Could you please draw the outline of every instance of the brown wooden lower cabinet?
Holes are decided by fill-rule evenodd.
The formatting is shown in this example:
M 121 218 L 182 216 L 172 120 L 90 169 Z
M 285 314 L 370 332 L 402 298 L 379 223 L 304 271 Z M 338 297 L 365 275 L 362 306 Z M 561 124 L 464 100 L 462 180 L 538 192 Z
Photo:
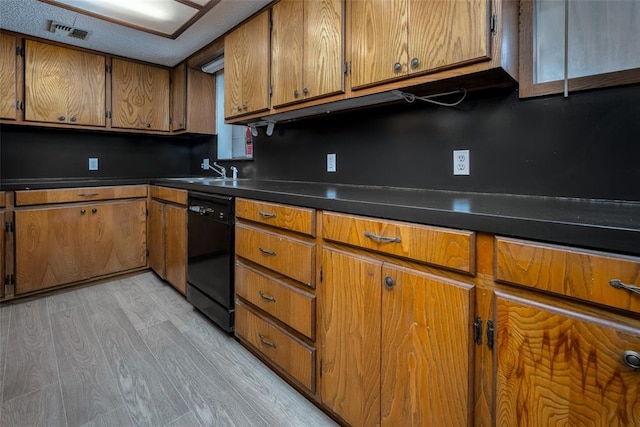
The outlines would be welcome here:
M 0 298 L 4 297 L 5 291 L 4 280 L 5 282 L 5 261 L 6 263 L 5 254 L 5 219 L 4 221 L 5 213 L 0 209 L 0 280 L 3 282 L 0 282 Z M 0 193 L 0 198 L 4 199 L 4 193 Z
M 187 219 L 186 198 L 187 192 L 183 190 L 152 186 L 151 191 L 152 199 L 149 204 L 149 267 L 181 293 L 186 295 L 187 265 Z M 173 204 L 166 202 L 168 201 L 179 204 Z
M 86 204 L 77 204 L 69 206 L 15 210 L 15 247 L 16 281 L 15 294 L 19 295 L 64 284 L 88 279 L 94 277 L 146 266 L 146 200 Z
M 640 322 L 621 322 L 604 314 L 542 303 L 535 299 L 517 297 L 508 293 L 498 292 L 495 297 L 497 340 L 494 348 L 496 364 L 495 380 L 496 394 L 495 426 L 536 425 L 552 425 L 554 420 L 565 425 L 586 426 L 640 426 Z
M 467 426 L 471 419 L 471 377 L 473 358 L 471 319 L 474 296 L 474 286 L 387 263 L 379 260 L 324 247 L 322 264 L 324 278 L 320 295 L 319 324 L 321 337 L 321 397 L 324 404 L 352 425 L 446 425 Z

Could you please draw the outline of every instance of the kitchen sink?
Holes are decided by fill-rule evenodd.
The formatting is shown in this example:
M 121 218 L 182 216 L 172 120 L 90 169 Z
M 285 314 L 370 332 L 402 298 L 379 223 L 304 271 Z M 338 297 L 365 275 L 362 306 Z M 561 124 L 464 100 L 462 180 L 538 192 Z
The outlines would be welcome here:
M 175 178 L 165 178 L 166 180 L 173 181 L 177 181 L 187 183 L 198 183 L 207 184 L 213 182 L 218 182 L 226 179 L 221 177 L 177 177 Z M 229 180 L 231 178 L 225 178 Z

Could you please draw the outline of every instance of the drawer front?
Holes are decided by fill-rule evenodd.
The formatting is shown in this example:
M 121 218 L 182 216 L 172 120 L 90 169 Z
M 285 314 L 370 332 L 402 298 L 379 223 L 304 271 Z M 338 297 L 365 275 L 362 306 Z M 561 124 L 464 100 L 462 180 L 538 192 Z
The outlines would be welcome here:
M 311 209 L 266 202 L 259 202 L 240 198 L 236 198 L 236 215 L 237 217 L 308 235 L 315 236 L 315 210 Z
M 475 232 L 412 224 L 394 221 L 380 220 L 330 212 L 323 212 L 323 239 L 338 242 L 430 264 L 468 273 L 475 274 Z
M 313 294 L 300 290 L 274 277 L 267 275 L 240 262 L 237 262 L 235 272 L 235 286 L 236 294 L 261 309 L 280 320 L 295 330 L 311 339 L 315 339 L 315 312 L 316 302 Z
M 535 288 L 635 312 L 640 312 L 640 294 L 622 288 L 619 282 L 625 285 L 640 287 L 640 258 L 615 255 L 600 252 L 579 250 L 568 247 L 549 245 L 508 238 L 495 237 L 495 260 L 494 264 L 496 280 Z M 616 287 L 612 286 L 611 281 L 616 281 Z
M 147 197 L 147 185 L 133 185 L 131 186 L 89 187 L 66 189 L 33 190 L 17 191 L 15 195 L 15 202 L 16 206 L 24 206 L 44 204 L 75 202 L 85 202 L 102 200 Z
M 183 190 L 166 187 L 156 186 L 150 186 L 150 194 L 152 198 L 158 199 L 169 202 L 185 206 L 187 205 L 187 191 Z
M 243 224 L 236 224 L 235 249 L 238 256 L 245 258 L 309 286 L 314 286 L 315 256 L 315 244 L 259 229 Z
M 313 393 L 315 392 L 315 349 L 298 340 L 270 322 L 256 314 L 240 302 L 236 300 L 235 334 L 247 341 L 301 384 Z

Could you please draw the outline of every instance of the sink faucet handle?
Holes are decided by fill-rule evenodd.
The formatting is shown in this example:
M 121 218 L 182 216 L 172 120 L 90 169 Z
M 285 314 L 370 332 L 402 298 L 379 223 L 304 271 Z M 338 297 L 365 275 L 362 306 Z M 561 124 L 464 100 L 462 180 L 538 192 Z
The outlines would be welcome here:
M 213 165 L 216 168 L 211 168 L 213 169 L 220 174 L 222 178 L 226 178 L 226 168 L 217 164 L 217 162 L 214 162 Z

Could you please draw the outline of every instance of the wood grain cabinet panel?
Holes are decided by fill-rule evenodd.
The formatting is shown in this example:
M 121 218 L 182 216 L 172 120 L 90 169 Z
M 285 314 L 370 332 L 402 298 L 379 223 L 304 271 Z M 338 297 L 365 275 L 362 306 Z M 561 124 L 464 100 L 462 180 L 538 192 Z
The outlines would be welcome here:
M 235 208 L 237 217 L 275 227 L 308 235 L 315 237 L 316 228 L 315 213 L 315 209 L 305 208 L 267 202 L 261 202 L 239 198 L 236 198 L 236 203 Z
M 474 301 L 474 286 L 442 278 L 384 262 L 324 247 L 323 254 L 323 283 L 319 323 L 322 346 L 321 356 L 322 401 L 352 425 L 380 425 L 387 426 L 410 425 L 471 425 L 471 375 L 473 360 L 471 321 Z
M 144 64 L 114 58 L 112 62 L 112 127 L 122 128 L 169 131 L 169 87 L 169 70 Z
M 84 187 L 81 188 L 63 189 L 29 190 L 17 191 L 15 195 L 15 202 L 16 206 L 25 206 L 56 203 L 84 202 L 131 198 L 146 197 L 147 193 L 147 185 L 131 185 L 127 186 Z
M 4 34 L 0 34 L 0 58 L 3 58 L 0 62 L 0 118 L 13 120 L 17 120 L 17 108 L 16 103 L 18 102 L 17 81 L 17 55 L 16 50 L 18 46 L 16 37 L 11 35 Z
M 640 258 L 593 251 L 588 251 L 567 247 L 500 237 L 495 238 L 495 278 L 500 281 L 526 286 L 612 307 L 640 313 L 640 295 L 624 288 L 621 284 L 640 287 Z M 617 287 L 612 286 L 612 280 Z
M 269 11 L 264 11 L 225 36 L 225 79 L 224 83 L 225 99 L 225 118 L 269 110 Z
M 171 130 L 176 131 L 185 130 L 187 126 L 187 67 L 186 63 L 183 63 L 171 70 Z
M 496 347 L 496 425 L 549 425 L 554 420 L 570 425 L 582 425 L 599 426 L 604 425 L 633 426 L 640 425 L 640 369 L 625 364 L 624 357 L 629 357 L 630 362 L 640 363 L 640 330 L 637 325 L 633 327 L 592 315 L 550 306 L 531 300 L 498 293 L 496 297 L 497 340 Z M 626 352 L 634 352 L 635 356 L 628 356 Z
M 287 283 L 283 277 L 275 277 L 258 270 L 238 261 L 235 268 L 235 290 L 237 295 L 262 310 L 280 320 L 295 330 L 311 339 L 315 339 L 315 319 L 316 309 L 315 296 L 309 292 L 305 292 Z
M 0 226 L 0 280 L 3 282 L 0 285 L 0 297 L 4 297 L 5 291 L 4 281 L 5 275 L 5 265 L 6 261 L 5 256 L 5 226 Z M 5 212 L 2 210 L 0 210 L 0 225 L 3 225 L 5 224 Z M 0 193 L 0 197 L 4 199 L 4 194 Z
M 328 0 L 312 1 L 284 0 L 275 4 L 272 9 L 273 28 L 271 42 L 271 50 L 273 105 L 276 107 L 291 103 L 337 93 L 343 91 L 343 38 L 343 12 L 344 4 L 342 0 Z
M 311 393 L 315 393 L 315 362 L 316 350 L 297 339 L 273 323 L 258 315 L 240 301 L 236 301 L 236 334 L 247 342 L 285 371 L 294 379 Z
M 27 39 L 25 43 L 25 120 L 76 125 L 105 126 L 105 60 L 104 56 L 42 43 Z
M 215 111 L 216 97 L 216 75 L 205 73 L 199 70 L 187 67 L 186 62 L 171 70 L 171 131 L 179 131 L 183 130 L 192 133 L 213 135 L 216 131 Z
M 236 223 L 235 232 L 235 245 L 236 255 L 261 265 L 311 287 L 315 287 L 315 244 L 249 226 L 249 225 Z
M 146 266 L 146 202 L 142 200 L 109 203 L 77 204 L 70 206 L 21 209 L 15 211 L 15 231 L 16 295 L 23 294 L 64 284 Z
M 186 295 L 187 265 L 187 192 L 183 190 L 157 186 L 150 186 L 150 194 L 152 198 L 149 209 L 149 267 L 181 293 Z
M 352 87 L 355 89 L 416 74 L 443 69 L 480 60 L 489 59 L 490 4 L 488 0 L 441 1 L 404 0 L 391 2 L 386 0 L 363 0 L 352 2 Z
M 331 212 L 323 212 L 323 239 L 329 240 L 389 254 L 473 274 L 475 273 L 475 233 L 468 231 L 429 226 L 350 215 Z

